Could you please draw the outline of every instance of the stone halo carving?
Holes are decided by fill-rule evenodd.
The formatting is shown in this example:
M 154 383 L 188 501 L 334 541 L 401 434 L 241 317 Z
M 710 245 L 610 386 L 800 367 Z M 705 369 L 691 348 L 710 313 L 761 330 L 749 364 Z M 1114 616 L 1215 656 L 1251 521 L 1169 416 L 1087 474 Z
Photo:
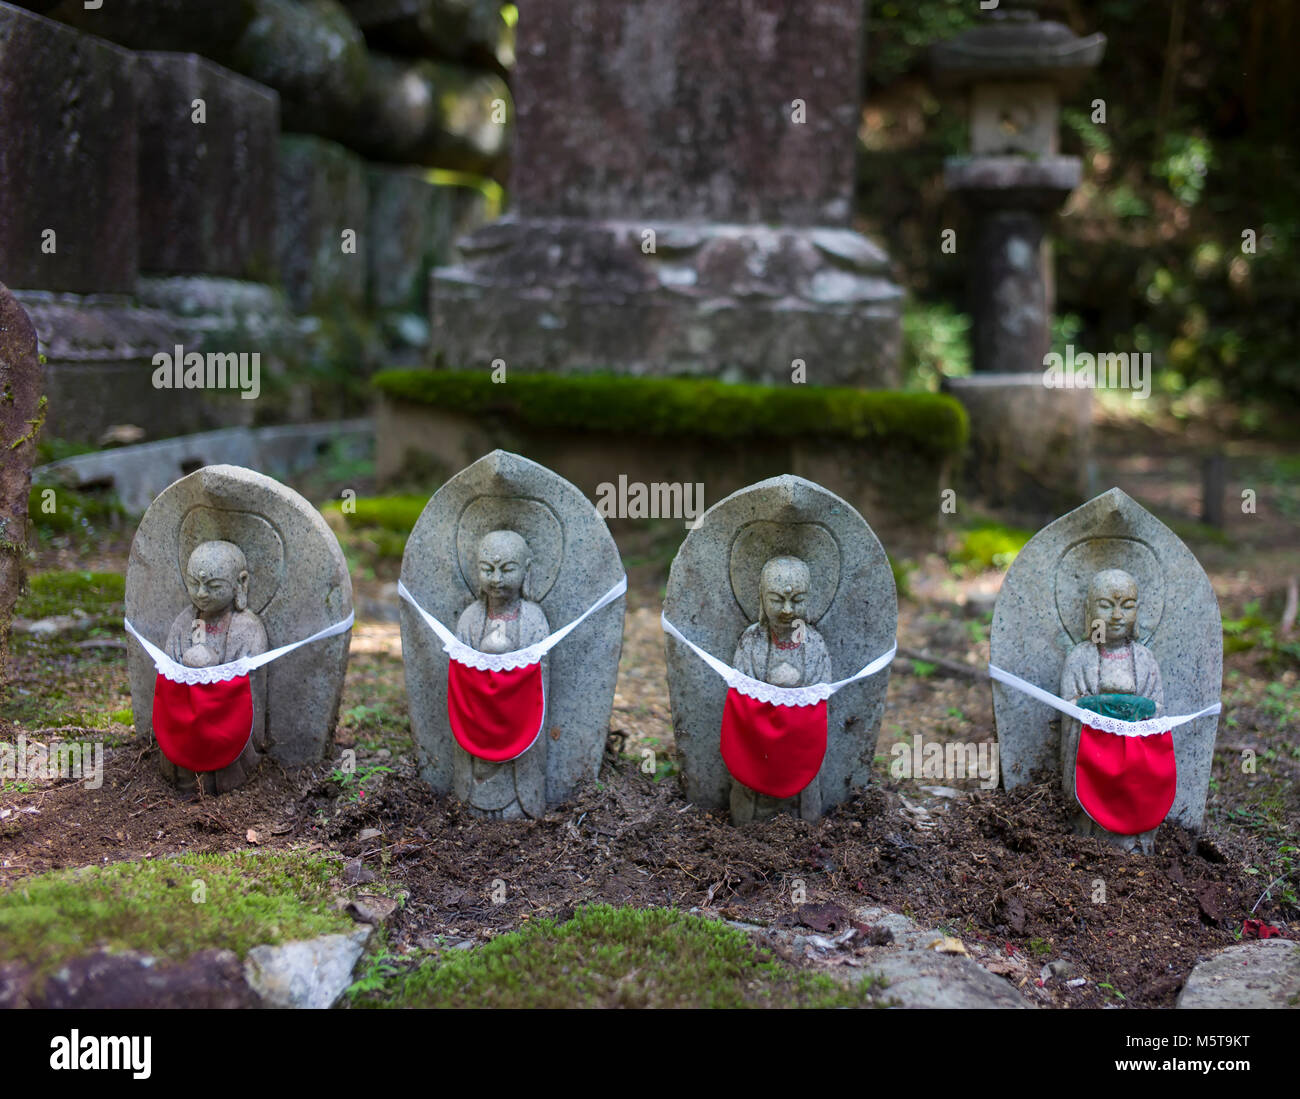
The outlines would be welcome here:
M 1139 606 L 1136 633 L 1140 642 L 1147 645 L 1164 615 L 1164 577 L 1155 553 L 1149 544 L 1123 535 L 1083 539 L 1066 548 L 1059 559 L 1055 574 L 1055 592 L 1057 611 L 1066 633 L 1075 644 L 1089 638 L 1085 620 L 1087 589 L 1095 573 L 1107 569 L 1122 569 L 1134 577 L 1139 589 Z
M 484 495 L 473 499 L 465 506 L 457 523 L 456 544 L 461 575 L 469 592 L 477 597 L 478 589 L 477 551 L 481 537 L 495 530 L 513 530 L 524 538 L 532 553 L 530 590 L 533 601 L 541 602 L 558 578 L 564 551 L 564 537 L 562 525 L 553 510 L 542 501 L 527 498 Z
M 820 524 L 811 522 L 789 523 L 767 520 L 756 520 L 742 526 L 734 536 L 729 555 L 729 569 L 733 595 L 749 622 L 758 622 L 760 609 L 759 586 L 762 568 L 767 561 L 776 556 L 795 556 L 807 563 L 813 581 L 809 595 L 808 623 L 814 624 L 823 616 L 832 604 L 840 583 L 841 557 L 838 544 L 829 530 Z
M 240 547 L 250 565 L 248 609 L 258 614 L 263 613 L 278 591 L 285 576 L 285 551 L 281 535 L 265 517 L 248 511 L 221 509 L 196 504 L 181 519 L 178 541 L 179 560 L 178 565 L 183 583 L 190 555 L 203 542 L 218 540 L 230 542 Z

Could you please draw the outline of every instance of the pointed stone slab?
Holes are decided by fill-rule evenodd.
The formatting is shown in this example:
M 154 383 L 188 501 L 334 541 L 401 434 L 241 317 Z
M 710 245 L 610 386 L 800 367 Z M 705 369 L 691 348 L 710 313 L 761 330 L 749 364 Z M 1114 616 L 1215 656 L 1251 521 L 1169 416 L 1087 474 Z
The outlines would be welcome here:
M 126 616 L 145 637 L 161 647 L 176 616 L 190 604 L 181 572 L 191 541 L 219 538 L 237 543 L 245 553 L 250 573 L 249 609 L 260 615 L 271 648 L 298 641 L 346 617 L 352 610 L 352 590 L 346 563 L 336 538 L 315 507 L 295 491 L 267 476 L 238 466 L 210 465 L 174 482 L 155 499 L 142 518 L 132 545 L 126 576 Z M 322 760 L 331 748 L 350 644 L 350 631 L 290 652 L 267 665 L 266 716 L 270 754 L 288 767 Z M 128 661 L 136 730 L 150 733 L 156 668 L 137 641 L 128 639 Z
M 733 547 L 756 560 L 758 569 L 768 557 L 788 552 L 803 557 L 811 570 L 811 605 L 827 608 L 810 623 L 825 640 L 836 680 L 851 675 L 893 645 L 898 618 L 894 579 L 885 551 L 864 518 L 849 503 L 813 482 L 789 474 L 758 482 L 717 502 L 686 537 L 671 567 L 665 603 L 666 616 L 686 637 L 727 664 L 733 663 L 738 638 L 757 616 L 755 570 L 733 560 Z M 695 804 L 718 808 L 729 805 L 731 780 L 718 746 L 727 685 L 688 648 L 666 637 L 668 677 L 674 731 L 687 797 Z M 833 694 L 828 705 L 828 750 L 821 772 L 823 810 L 846 800 L 853 788 L 868 784 L 888 681 L 888 669 Z M 746 576 L 739 593 L 732 584 Z
M 1173 532 L 1121 490 L 1115 487 L 1043 528 L 1025 545 L 1008 571 L 995 606 L 990 642 L 990 662 L 1057 695 L 1066 654 L 1083 636 L 1086 613 L 1079 590 L 1084 576 L 1108 567 L 1124 568 L 1138 580 L 1140 595 L 1137 639 L 1149 648 L 1160 666 L 1167 715 L 1192 713 L 1219 699 L 1222 679 L 1222 625 L 1218 605 L 1208 577 L 1189 549 Z M 1004 785 L 1009 788 L 1028 782 L 1035 772 L 1060 777 L 1060 714 L 1017 690 L 993 682 L 994 713 Z M 1194 830 L 1202 825 L 1218 719 L 1212 714 L 1172 731 L 1178 775 L 1176 797 L 1167 818 Z
M 408 538 L 401 573 L 403 582 L 423 608 L 454 632 L 460 614 L 477 595 L 462 563 L 467 546 L 460 520 L 470 507 L 494 509 L 510 529 L 512 510 L 527 511 L 539 599 L 552 632 L 579 616 L 623 577 L 624 569 L 613 537 L 592 503 L 571 483 L 530 459 L 497 449 L 450 478 L 431 498 Z M 548 736 L 546 795 L 547 804 L 564 802 L 581 782 L 597 777 L 608 733 L 621 644 L 625 599 L 621 598 L 596 613 L 550 651 L 544 736 Z M 405 600 L 401 606 L 402 647 L 412 729 L 420 752 L 422 777 L 440 794 L 453 789 L 453 739 L 447 713 L 447 656 L 441 644 Z

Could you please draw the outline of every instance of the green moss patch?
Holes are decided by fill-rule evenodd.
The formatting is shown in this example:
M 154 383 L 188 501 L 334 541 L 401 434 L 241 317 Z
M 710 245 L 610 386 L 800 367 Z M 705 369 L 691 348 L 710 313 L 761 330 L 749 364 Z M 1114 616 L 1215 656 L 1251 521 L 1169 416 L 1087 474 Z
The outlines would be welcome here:
M 121 574 L 81 571 L 50 571 L 29 577 L 29 590 L 16 606 L 16 613 L 23 618 L 36 619 L 57 615 L 71 614 L 77 608 L 90 615 L 110 613 L 121 608 L 124 601 L 124 578 Z
M 337 501 L 327 505 L 321 510 L 328 518 L 335 516 L 349 527 L 360 529 L 377 529 L 405 535 L 411 530 L 429 499 L 428 495 L 386 495 L 388 496 L 358 497 L 350 502 L 351 513 L 343 512 L 343 502 Z
M 541 919 L 469 952 L 451 951 L 405 972 L 393 957 L 376 957 L 352 991 L 358 1006 L 405 1007 L 596 1008 L 621 1007 L 871 1007 L 878 986 L 869 980 L 852 987 L 785 965 L 741 931 L 722 923 L 669 909 L 637 909 L 596 905 L 582 908 L 566 924 Z
M 409 535 L 428 500 L 428 495 L 395 495 L 360 497 L 348 502 L 351 511 L 345 513 L 343 501 L 336 501 L 322 508 L 322 515 L 338 536 L 354 572 L 372 573 L 385 563 L 400 563 Z
M 949 552 L 950 563 L 960 571 L 979 571 L 1008 568 L 1023 547 L 1032 536 L 1032 532 L 992 522 L 982 522 L 963 531 L 958 535 L 957 545 Z
M 63 545 L 81 548 L 98 544 L 109 532 L 123 529 L 128 516 L 115 494 L 107 491 L 81 491 L 66 487 L 38 484 L 31 487 L 28 504 L 28 516 L 32 523 L 33 541 L 39 545 Z
M 544 374 L 514 374 L 506 384 L 495 384 L 486 372 L 426 370 L 387 370 L 374 376 L 373 384 L 391 399 L 469 415 L 500 415 L 527 426 L 545 429 L 728 439 L 756 438 L 812 438 L 849 441 L 886 440 L 906 443 L 925 452 L 945 454 L 960 452 L 968 436 L 967 416 L 958 402 L 946 395 L 792 385 L 788 387 L 725 383 L 703 378 L 647 378 L 603 375 L 559 376 Z
M 331 908 L 339 863 L 297 852 L 235 852 L 171 857 L 51 872 L 22 882 L 0 893 L 0 960 L 17 961 L 46 972 L 66 959 L 100 949 L 111 951 L 135 950 L 170 959 L 183 959 L 199 949 L 229 949 L 242 957 L 254 945 L 310 938 L 352 930 L 352 919 Z

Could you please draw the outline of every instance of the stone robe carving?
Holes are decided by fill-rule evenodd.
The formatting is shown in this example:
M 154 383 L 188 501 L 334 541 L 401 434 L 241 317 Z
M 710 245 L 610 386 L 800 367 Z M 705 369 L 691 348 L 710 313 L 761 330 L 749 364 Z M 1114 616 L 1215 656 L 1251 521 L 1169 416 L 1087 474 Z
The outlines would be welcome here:
M 542 606 L 523 596 L 532 559 L 525 540 L 513 531 L 497 531 L 484 536 L 480 545 L 480 596 L 461 613 L 456 632 L 458 640 L 484 653 L 500 654 L 525 648 L 544 639 L 551 632 Z M 540 735 L 536 743 L 515 760 L 497 763 L 477 758 L 456 744 L 454 748 L 454 781 L 456 794 L 479 814 L 494 818 L 540 817 L 545 811 L 546 737 Z M 501 565 L 519 571 L 513 582 L 500 576 Z M 543 693 L 547 683 L 547 657 L 542 660 Z M 490 606 L 499 599 L 503 602 L 500 613 L 494 613 Z M 494 551 L 501 559 L 493 561 Z
M 777 557 L 765 564 L 760 581 L 760 620 L 746 628 L 737 647 L 732 667 L 748 676 L 785 689 L 832 681 L 830 657 L 822 636 L 799 617 L 811 583 L 808 567 L 795 557 Z M 768 818 L 782 811 L 791 811 L 811 821 L 821 816 L 820 779 L 816 776 L 806 788 L 792 798 L 775 798 L 751 789 L 732 778 L 730 806 L 733 824 Z
M 1158 663 L 1148 648 L 1133 638 L 1141 596 L 1136 581 L 1124 570 L 1112 569 L 1097 573 L 1089 585 L 1086 629 L 1105 636 L 1104 642 L 1089 640 L 1078 643 L 1068 652 L 1062 673 L 1060 697 L 1069 702 L 1100 694 L 1137 695 L 1155 702 L 1155 717 L 1164 713 L 1164 695 Z M 1075 772 L 1081 726 L 1077 720 L 1063 716 L 1061 728 L 1061 763 L 1062 783 L 1068 798 L 1073 805 L 1072 822 L 1077 833 L 1101 835 L 1127 850 L 1139 845 L 1146 853 L 1154 850 L 1155 828 L 1136 836 L 1121 836 L 1110 833 L 1090 819 L 1075 801 Z

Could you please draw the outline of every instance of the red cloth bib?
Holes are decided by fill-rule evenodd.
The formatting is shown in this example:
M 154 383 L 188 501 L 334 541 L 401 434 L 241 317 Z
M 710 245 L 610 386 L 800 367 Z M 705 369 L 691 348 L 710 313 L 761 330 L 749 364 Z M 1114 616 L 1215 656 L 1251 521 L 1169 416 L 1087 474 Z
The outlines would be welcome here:
M 174 682 L 159 674 L 155 683 L 152 718 L 154 734 L 165 757 L 175 765 L 196 772 L 218 771 L 232 764 L 240 755 L 250 740 L 254 717 L 250 680 L 247 675 L 208 684 L 190 684 Z
M 1122 835 L 1135 835 L 1154 829 L 1165 819 L 1174 801 L 1176 790 L 1176 764 L 1171 731 L 1145 736 L 1121 736 L 1084 725 L 1081 730 L 1076 760 L 1075 782 L 1077 799 L 1090 818 L 1108 831 Z
M 463 749 L 478 758 L 493 762 L 504 762 L 517 758 L 530 748 L 539 736 L 544 719 L 544 692 L 540 661 L 511 670 L 493 671 L 473 668 L 451 659 L 448 671 L 448 712 L 453 735 Z
M 779 798 L 792 797 L 810 784 L 820 769 L 827 748 L 827 704 L 825 700 L 809 706 L 779 706 L 749 697 L 732 688 L 728 690 L 721 726 L 720 745 L 723 760 L 732 776 L 744 785 L 760 793 Z

